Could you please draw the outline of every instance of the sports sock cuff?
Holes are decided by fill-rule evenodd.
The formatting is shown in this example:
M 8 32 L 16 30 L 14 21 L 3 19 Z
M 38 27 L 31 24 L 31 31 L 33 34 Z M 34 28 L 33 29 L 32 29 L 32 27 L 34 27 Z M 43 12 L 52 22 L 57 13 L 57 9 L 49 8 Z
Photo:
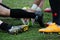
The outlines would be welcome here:
M 5 31 L 9 31 L 10 28 L 11 30 L 12 25 L 8 24 L 4 22 L 0 25 L 0 29 Z
M 12 9 L 7 6 L 1 3 L 0 4 L 0 5 L 8 9 Z
M 31 8 L 31 9 L 36 10 L 37 6 L 36 4 L 33 4 Z
M 15 18 L 35 18 L 35 17 L 34 13 L 28 12 L 24 10 L 20 9 L 11 9 L 10 13 L 10 17 Z
M 42 8 L 38 7 L 37 6 L 36 11 L 41 11 L 41 9 Z

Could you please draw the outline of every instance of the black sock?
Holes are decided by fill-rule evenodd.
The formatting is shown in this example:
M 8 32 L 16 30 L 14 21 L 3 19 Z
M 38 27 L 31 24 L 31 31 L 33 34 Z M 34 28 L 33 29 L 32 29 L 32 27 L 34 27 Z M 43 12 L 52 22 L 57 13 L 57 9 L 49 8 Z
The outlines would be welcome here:
M 0 25 L 0 28 L 1 30 L 9 32 L 9 28 L 10 30 L 12 26 L 11 25 L 4 22 Z
M 41 27 L 45 27 L 45 25 L 43 21 L 43 15 L 41 16 L 39 16 L 37 20 Z
M 10 14 L 10 17 L 12 17 L 12 18 L 35 18 L 36 16 L 38 16 L 37 22 L 40 24 L 40 26 L 44 27 L 43 18 L 42 14 L 41 15 L 38 15 L 38 13 L 31 13 L 31 12 L 27 12 L 28 11 L 22 10 L 22 9 L 11 9 L 11 14 Z M 39 13 L 40 13 L 40 12 Z
M 60 25 L 60 7 L 59 3 L 60 5 L 60 0 L 49 0 L 52 11 L 53 21 L 54 22 L 59 25 Z M 56 15 L 55 16 L 55 14 L 56 14 Z
M 28 12 L 24 10 L 20 9 L 11 9 L 10 13 L 10 17 L 15 18 L 35 18 L 36 17 L 35 13 Z

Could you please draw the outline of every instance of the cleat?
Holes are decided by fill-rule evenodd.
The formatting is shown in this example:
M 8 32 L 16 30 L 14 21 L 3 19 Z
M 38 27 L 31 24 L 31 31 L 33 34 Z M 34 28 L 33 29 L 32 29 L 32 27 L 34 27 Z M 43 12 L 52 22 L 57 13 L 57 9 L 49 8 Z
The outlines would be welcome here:
M 55 23 L 51 23 L 50 25 L 49 23 L 49 26 L 45 28 L 39 29 L 39 32 L 43 32 L 50 33 L 55 33 L 60 32 L 60 27 L 58 27 Z
M 18 34 L 19 32 L 23 32 L 28 30 L 28 25 L 22 25 L 20 26 L 13 26 L 9 31 L 10 34 Z
M 43 10 L 45 11 L 44 12 L 50 13 L 51 11 L 52 13 L 51 8 L 47 8 Z
M 22 28 L 21 28 L 24 32 L 28 30 L 28 25 L 22 25 Z
M 21 29 L 17 26 L 13 26 L 9 31 L 10 34 L 17 34 L 19 32 L 17 31 Z

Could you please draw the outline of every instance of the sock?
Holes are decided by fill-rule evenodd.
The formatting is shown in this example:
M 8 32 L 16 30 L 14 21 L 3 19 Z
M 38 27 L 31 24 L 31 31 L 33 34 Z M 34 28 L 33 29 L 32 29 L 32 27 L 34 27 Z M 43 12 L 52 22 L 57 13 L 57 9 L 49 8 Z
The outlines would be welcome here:
M 15 18 L 35 18 L 36 14 L 35 16 L 35 13 L 28 12 L 24 10 L 20 9 L 11 9 L 10 13 L 10 17 Z
M 31 9 L 36 10 L 37 6 L 36 4 L 33 4 L 31 8 Z
M 4 31 L 7 31 L 7 33 L 12 26 L 0 20 L 0 29 Z
M 33 13 L 25 11 L 26 10 L 18 9 L 11 9 L 10 13 L 10 17 L 15 18 L 36 18 L 34 17 L 38 16 L 37 20 L 39 23 L 40 24 L 43 26 L 43 23 L 41 17 L 42 19 L 42 13 L 40 11 L 38 12 Z M 40 20 L 41 20 L 41 21 L 40 22 Z M 41 22 L 42 22 L 42 23 L 41 24 Z
M 39 7 L 37 7 L 36 11 L 41 11 L 41 8 Z
M 56 5 L 60 3 L 60 0 L 49 0 L 52 12 L 52 15 L 53 19 L 52 17 L 53 21 L 54 22 L 58 25 L 60 25 L 60 5 Z

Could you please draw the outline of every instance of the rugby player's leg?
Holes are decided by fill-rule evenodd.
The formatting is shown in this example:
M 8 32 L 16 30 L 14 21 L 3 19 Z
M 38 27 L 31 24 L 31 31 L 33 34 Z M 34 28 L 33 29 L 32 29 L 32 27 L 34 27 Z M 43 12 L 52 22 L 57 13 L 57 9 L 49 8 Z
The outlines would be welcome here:
M 52 11 L 53 18 L 53 22 L 54 22 L 59 25 L 60 25 L 60 7 L 59 3 L 60 5 L 60 0 L 49 0 Z

